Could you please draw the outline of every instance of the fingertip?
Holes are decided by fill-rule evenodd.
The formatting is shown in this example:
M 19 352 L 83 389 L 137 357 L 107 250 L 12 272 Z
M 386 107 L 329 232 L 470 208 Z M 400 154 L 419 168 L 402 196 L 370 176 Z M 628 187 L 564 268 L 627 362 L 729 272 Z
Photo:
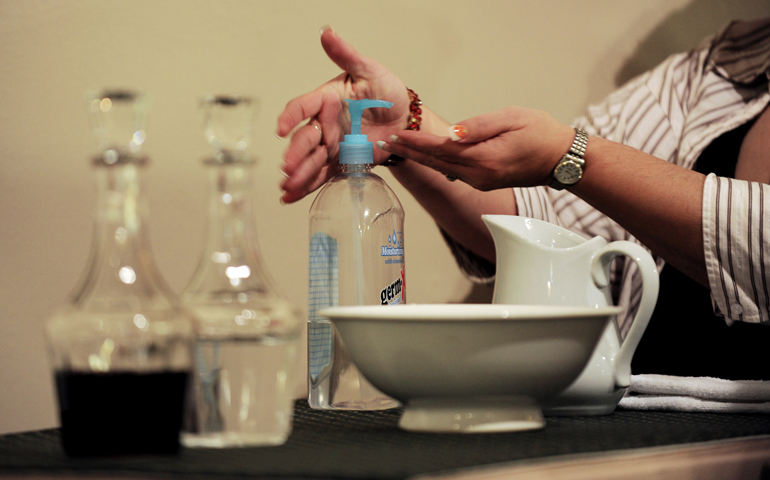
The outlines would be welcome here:
M 292 198 L 292 194 L 281 185 L 280 187 L 279 185 L 279 190 L 281 194 L 279 198 L 279 200 L 280 204 L 284 206 L 293 203 L 294 199 Z
M 290 205 L 304 198 L 305 194 L 300 191 L 294 191 L 290 192 L 286 190 L 280 198 L 279 196 L 279 202 L 283 205 Z
M 385 141 L 379 140 L 381 141 L 377 141 L 376 144 L 378 148 L 384 151 L 389 151 L 389 147 L 387 143 Z
M 291 179 L 291 175 L 287 172 L 285 166 L 279 169 L 282 176 L 279 180 L 278 186 L 279 190 L 285 194 L 290 188 Z
M 284 111 L 279 117 L 276 124 L 275 133 L 276 138 L 283 140 L 290 131 L 290 129 L 287 130 L 284 125 L 286 122 L 286 111 Z
M 463 140 L 467 137 L 467 128 L 462 125 L 451 125 L 448 130 L 450 139 L 455 142 Z
M 322 27 L 321 26 L 320 33 L 321 37 L 325 32 L 330 31 L 333 33 L 334 33 L 334 31 L 331 26 L 327 24 Z

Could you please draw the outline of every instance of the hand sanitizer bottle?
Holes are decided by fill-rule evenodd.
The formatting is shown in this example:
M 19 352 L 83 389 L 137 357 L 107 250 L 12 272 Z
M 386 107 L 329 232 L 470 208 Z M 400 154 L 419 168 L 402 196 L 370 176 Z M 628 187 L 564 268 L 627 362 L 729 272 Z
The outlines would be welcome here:
M 353 363 L 334 325 L 316 313 L 325 307 L 351 305 L 397 305 L 406 301 L 404 250 L 404 211 L 398 199 L 382 178 L 371 172 L 373 161 L 373 145 L 361 131 L 361 120 L 364 109 L 375 107 L 391 108 L 393 104 L 384 100 L 348 100 L 351 120 L 351 132 L 340 145 L 341 173 L 329 181 L 320 191 L 310 209 L 308 360 L 309 374 L 309 405 L 317 409 L 349 409 L 372 410 L 396 407 L 398 402 L 377 390 L 362 375 Z

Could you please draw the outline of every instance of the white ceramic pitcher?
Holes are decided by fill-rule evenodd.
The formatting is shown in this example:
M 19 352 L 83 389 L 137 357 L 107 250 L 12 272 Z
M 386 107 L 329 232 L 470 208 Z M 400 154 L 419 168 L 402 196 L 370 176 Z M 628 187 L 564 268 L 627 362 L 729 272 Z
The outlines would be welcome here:
M 608 242 L 599 236 L 589 240 L 558 226 L 535 219 L 505 215 L 482 215 L 494 239 L 497 256 L 497 271 L 493 303 L 508 304 L 533 304 L 604 307 L 612 304 L 609 288 L 609 266 L 612 259 L 619 255 L 627 255 L 635 262 L 642 276 L 643 288 L 640 305 L 626 338 L 622 342 L 616 321 L 610 322 L 586 367 L 576 381 L 560 394 L 542 404 L 545 415 L 598 415 L 612 413 L 630 384 L 631 360 L 656 305 L 659 287 L 659 276 L 656 264 L 649 253 L 640 245 L 626 241 Z

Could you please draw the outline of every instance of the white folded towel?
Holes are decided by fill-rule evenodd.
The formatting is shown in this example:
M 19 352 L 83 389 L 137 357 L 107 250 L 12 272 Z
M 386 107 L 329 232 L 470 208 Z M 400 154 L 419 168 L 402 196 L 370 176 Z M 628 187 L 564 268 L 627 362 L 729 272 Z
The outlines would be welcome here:
M 656 410 L 702 412 L 745 413 L 770 413 L 770 381 L 756 381 L 744 380 L 738 381 L 707 377 L 683 377 L 646 374 L 648 375 L 632 375 L 629 389 L 619 404 L 619 408 L 634 410 Z

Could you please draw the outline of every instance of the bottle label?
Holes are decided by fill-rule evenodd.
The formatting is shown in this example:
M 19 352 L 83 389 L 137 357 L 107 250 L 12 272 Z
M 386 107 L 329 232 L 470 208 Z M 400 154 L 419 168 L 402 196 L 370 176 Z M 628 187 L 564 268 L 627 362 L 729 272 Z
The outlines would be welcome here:
M 380 292 L 380 301 L 381 305 L 396 305 L 401 303 L 405 303 L 405 280 L 403 231 L 397 231 L 394 229 L 387 239 L 387 244 L 381 246 L 380 255 L 384 260 L 385 264 L 395 265 L 400 264 L 400 277 L 395 279 L 387 285 L 384 285 Z
M 309 264 L 309 313 L 308 336 L 308 360 L 309 376 L 312 383 L 316 384 L 323 373 L 329 369 L 332 362 L 333 336 L 332 325 L 324 318 L 318 315 L 318 311 L 324 308 L 337 305 L 339 292 L 338 251 L 337 240 L 321 232 L 316 232 L 310 241 Z
M 396 305 L 403 302 L 405 297 L 405 274 L 404 270 L 400 270 L 400 277 L 382 289 L 380 293 L 380 300 L 382 305 Z
M 382 245 L 381 248 L 380 256 L 383 257 L 386 264 L 404 264 L 403 232 L 398 232 L 394 230 L 388 237 L 387 241 L 387 245 Z

